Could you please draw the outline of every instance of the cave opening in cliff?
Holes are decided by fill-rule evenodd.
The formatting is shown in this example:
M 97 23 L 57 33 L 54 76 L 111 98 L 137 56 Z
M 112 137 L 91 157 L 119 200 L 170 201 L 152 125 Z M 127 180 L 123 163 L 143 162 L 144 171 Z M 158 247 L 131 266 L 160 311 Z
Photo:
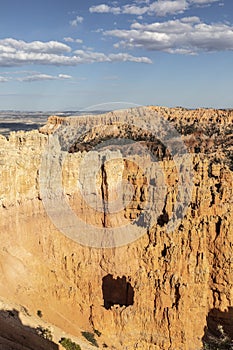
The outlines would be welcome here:
M 232 323 L 233 317 L 233 307 L 228 307 L 227 310 L 222 311 L 216 308 L 211 309 L 208 314 L 206 318 L 206 325 L 204 331 L 205 332 L 202 341 L 205 347 L 209 349 L 224 349 L 228 350 L 233 349 L 233 321 Z
M 121 277 L 123 278 L 118 277 L 114 280 L 113 275 L 109 274 L 102 278 L 102 289 L 105 309 L 109 310 L 114 305 L 124 306 L 128 306 L 133 305 L 134 301 L 134 292 L 133 288 L 130 283 L 130 282 L 127 281 L 125 276 Z

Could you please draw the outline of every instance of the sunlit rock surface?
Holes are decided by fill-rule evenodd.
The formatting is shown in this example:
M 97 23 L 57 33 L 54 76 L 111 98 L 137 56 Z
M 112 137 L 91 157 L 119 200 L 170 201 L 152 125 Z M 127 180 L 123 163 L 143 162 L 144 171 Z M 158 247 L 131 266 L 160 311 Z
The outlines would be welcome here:
M 226 110 L 187 110 L 179 108 L 146 107 L 143 113 L 158 113 L 174 124 L 192 157 L 193 177 L 192 195 L 184 217 L 174 230 L 167 232 L 167 226 L 177 199 L 179 178 L 177 169 L 171 155 L 161 143 L 149 131 L 144 137 L 140 130 L 126 125 L 108 126 L 112 112 L 102 116 L 89 116 L 86 122 L 95 120 L 93 128 L 78 140 L 74 139 L 63 160 L 61 178 L 65 198 L 73 213 L 93 228 L 112 228 L 122 225 L 132 225 L 145 209 L 148 198 L 148 177 L 139 161 L 130 161 L 121 156 L 122 143 L 117 151 L 106 144 L 110 155 L 108 163 L 100 161 L 102 149 L 98 151 L 98 145 L 111 139 L 130 138 L 149 149 L 156 158 L 166 184 L 166 194 L 155 224 L 144 228 L 144 234 L 130 244 L 109 248 L 93 248 L 82 245 L 64 235 L 51 220 L 45 209 L 41 192 L 41 164 L 50 139 L 62 127 L 78 127 L 80 117 L 50 117 L 46 126 L 39 131 L 11 133 L 9 140 L 0 135 L 0 272 L 0 295 L 27 307 L 33 313 L 42 310 L 45 319 L 76 336 L 78 330 L 98 330 L 102 333 L 98 345 L 105 343 L 112 349 L 199 350 L 202 346 L 202 339 L 206 333 L 208 324 L 214 333 L 219 323 L 227 334 L 232 337 L 233 278 L 233 221 L 232 132 L 233 112 Z M 80 163 L 94 147 L 96 152 L 88 163 L 82 165 L 82 182 L 80 186 Z M 94 166 L 99 161 L 99 171 L 95 172 L 95 187 L 97 192 L 93 198 L 90 189 Z M 117 185 L 126 182 L 125 198 Z M 120 200 L 115 209 L 110 207 L 119 196 Z M 161 174 L 156 177 L 157 184 L 162 183 Z M 60 182 L 56 177 L 49 180 Z M 141 159 L 146 159 L 142 153 Z

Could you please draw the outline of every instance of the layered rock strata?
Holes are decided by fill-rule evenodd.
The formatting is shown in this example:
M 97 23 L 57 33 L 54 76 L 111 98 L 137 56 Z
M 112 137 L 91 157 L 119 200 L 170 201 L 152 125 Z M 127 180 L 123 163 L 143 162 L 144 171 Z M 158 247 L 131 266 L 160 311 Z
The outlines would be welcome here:
M 102 332 L 98 340 L 100 348 L 105 344 L 112 349 L 199 350 L 202 346 L 202 340 L 208 330 L 217 334 L 219 324 L 228 336 L 232 338 L 233 278 L 233 267 L 232 250 L 233 245 L 232 133 L 233 112 L 225 110 L 185 110 L 181 108 L 171 109 L 159 107 L 142 108 L 144 114 L 155 112 L 161 114 L 164 119 L 174 124 L 191 157 L 193 174 L 191 197 L 183 217 L 173 230 L 166 230 L 179 194 L 179 173 L 171 153 L 148 128 L 146 133 L 138 127 L 133 127 L 123 114 L 138 114 L 138 109 L 111 113 L 99 116 L 77 117 L 50 117 L 47 124 L 39 131 L 12 133 L 8 139 L 0 136 L 0 228 L 1 232 L 0 267 L 0 295 L 24 305 L 34 314 L 41 309 L 46 320 L 75 335 L 82 330 Z M 45 160 L 45 151 L 56 133 L 60 135 L 60 141 L 66 150 L 61 169 L 61 180 L 52 177 L 52 181 L 61 181 L 66 202 L 76 216 L 93 228 L 113 228 L 123 225 L 131 225 L 145 210 L 148 199 L 149 176 L 137 158 L 133 161 L 121 156 L 124 145 L 119 140 L 130 139 L 138 143 L 140 147 L 146 147 L 155 158 L 163 177 L 156 177 L 157 186 L 163 180 L 166 185 L 163 202 L 160 207 L 156 222 L 144 228 L 144 233 L 136 240 L 122 246 L 107 248 L 98 248 L 82 245 L 71 239 L 58 229 L 45 209 L 41 189 L 41 165 Z M 99 163 L 99 171 L 95 173 L 96 200 L 89 202 L 88 197 L 80 188 L 80 168 L 82 164 L 82 184 L 92 181 L 94 162 L 101 159 L 102 149 L 97 149 L 103 142 L 110 155 L 108 161 Z M 118 183 L 129 183 L 129 199 L 124 198 L 122 206 L 115 211 L 108 208 L 119 196 Z M 70 132 L 70 125 L 74 131 L 79 128 L 80 132 L 71 142 L 65 132 L 59 134 L 59 127 Z M 87 155 L 94 147 L 96 152 L 87 164 Z M 91 125 L 91 129 L 82 133 L 82 123 Z M 118 142 L 113 148 L 107 141 L 117 138 Z M 146 160 L 142 152 L 141 159 Z M 51 182 L 51 188 L 57 188 Z

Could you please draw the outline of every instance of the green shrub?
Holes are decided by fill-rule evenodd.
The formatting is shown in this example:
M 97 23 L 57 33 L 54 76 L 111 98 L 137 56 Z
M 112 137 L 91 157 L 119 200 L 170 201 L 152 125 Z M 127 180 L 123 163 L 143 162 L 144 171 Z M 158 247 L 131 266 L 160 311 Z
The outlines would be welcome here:
M 83 337 L 84 337 L 93 345 L 97 347 L 99 347 L 97 342 L 93 333 L 89 332 L 87 332 L 83 331 L 82 333 Z
M 41 310 L 37 310 L 37 316 L 41 318 L 42 318 L 43 314 L 42 316 L 42 311 Z
M 81 350 L 81 348 L 77 343 L 70 341 L 72 340 L 68 338 L 64 338 L 64 337 L 60 339 L 59 342 L 66 350 Z

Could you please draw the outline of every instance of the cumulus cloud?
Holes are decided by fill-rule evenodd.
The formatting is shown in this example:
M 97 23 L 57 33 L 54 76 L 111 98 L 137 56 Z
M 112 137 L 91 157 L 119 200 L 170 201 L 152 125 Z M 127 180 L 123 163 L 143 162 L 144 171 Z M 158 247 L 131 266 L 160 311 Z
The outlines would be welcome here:
M 95 6 L 91 6 L 89 9 L 90 13 L 110 13 L 111 11 L 111 7 L 106 4 L 102 4 Z
M 158 0 L 154 2 L 153 1 L 150 5 L 149 1 L 146 1 L 146 6 L 139 6 L 136 4 L 127 4 L 121 7 L 117 7 L 106 5 L 108 4 L 103 4 L 95 6 L 91 6 L 88 10 L 92 13 L 112 13 L 116 15 L 120 14 L 139 15 L 148 14 L 152 15 L 155 14 L 159 16 L 164 16 L 168 14 L 174 14 L 179 13 L 185 11 L 188 7 L 188 2 L 185 0 Z
M 169 14 L 175 14 L 184 12 L 188 7 L 188 4 L 186 0 L 173 0 L 175 1 L 169 0 L 158 0 L 157 2 L 153 2 L 149 7 L 149 11 L 150 13 L 154 13 L 159 16 L 165 16 Z
M 133 15 L 137 15 L 139 16 L 144 14 L 148 11 L 148 7 L 139 7 L 135 5 L 124 5 L 122 9 L 122 13 L 127 14 Z
M 172 15 L 182 13 L 187 10 L 193 5 L 208 5 L 215 2 L 219 2 L 221 0 L 159 0 L 150 2 L 149 0 L 137 0 L 133 3 L 124 5 L 120 7 L 114 6 L 110 6 L 106 4 L 102 4 L 95 6 L 91 6 L 88 10 L 92 13 L 111 13 L 117 15 L 122 14 L 135 15 L 139 16 L 144 14 L 161 16 Z
M 147 63 L 151 63 L 150 59 L 146 57 L 135 57 L 131 55 L 126 56 L 123 54 L 106 55 L 103 53 L 95 52 L 87 49 L 85 50 L 77 50 L 71 53 L 71 48 L 63 43 L 55 42 L 35 42 L 27 43 L 23 41 L 7 38 L 9 39 L 0 40 L 0 66 L 5 67 L 29 65 L 45 65 L 68 66 L 74 66 L 81 64 L 99 62 L 130 61 Z M 42 47 L 42 51 L 38 50 L 38 47 Z
M 192 16 L 194 17 L 185 17 L 180 20 L 171 20 L 164 22 L 155 22 L 151 24 L 141 24 L 137 22 L 136 22 L 131 25 L 131 29 L 134 29 L 143 31 L 147 31 L 157 33 L 161 33 L 167 37 L 168 32 L 169 33 L 184 33 L 188 31 L 190 31 L 192 24 L 196 23 L 200 23 L 200 19 L 198 17 Z
M 106 4 L 102 4 L 95 6 L 91 6 L 89 9 L 90 13 L 107 13 L 120 14 L 121 12 L 121 11 L 120 7 L 114 7 L 114 6 L 112 7 Z
M 187 54 L 196 54 L 200 52 L 229 51 L 233 51 L 233 26 L 218 23 L 208 24 L 201 22 L 198 17 L 184 17 L 184 18 L 162 22 L 156 22 L 149 24 L 142 24 L 137 22 L 132 24 L 130 30 L 125 30 L 117 29 L 104 32 L 104 35 L 115 37 L 121 40 L 113 46 L 117 48 L 121 47 L 128 48 L 140 48 L 148 50 L 161 51 L 172 53 Z
M 75 65 L 81 63 L 79 59 L 78 58 L 74 56 L 70 57 L 70 56 L 61 55 L 45 53 L 38 53 L 19 51 L 17 51 L 13 53 L 6 53 L 0 54 L 0 66 L 6 67 L 15 66 L 30 65 L 34 64 L 45 65 L 53 65 L 62 66 L 60 65 L 68 66 Z
M 28 43 L 22 40 L 18 40 L 11 38 L 8 38 L 0 40 L 0 53 L 15 53 L 16 51 L 21 52 L 21 51 L 25 52 L 36 53 L 45 53 L 58 54 L 71 51 L 70 47 L 63 43 L 55 41 L 43 42 L 39 41 L 35 41 Z
M 82 16 L 75 16 L 77 17 L 73 20 L 72 20 L 69 22 L 71 26 L 75 26 L 73 27 L 77 26 L 77 25 L 82 23 L 84 19 Z

